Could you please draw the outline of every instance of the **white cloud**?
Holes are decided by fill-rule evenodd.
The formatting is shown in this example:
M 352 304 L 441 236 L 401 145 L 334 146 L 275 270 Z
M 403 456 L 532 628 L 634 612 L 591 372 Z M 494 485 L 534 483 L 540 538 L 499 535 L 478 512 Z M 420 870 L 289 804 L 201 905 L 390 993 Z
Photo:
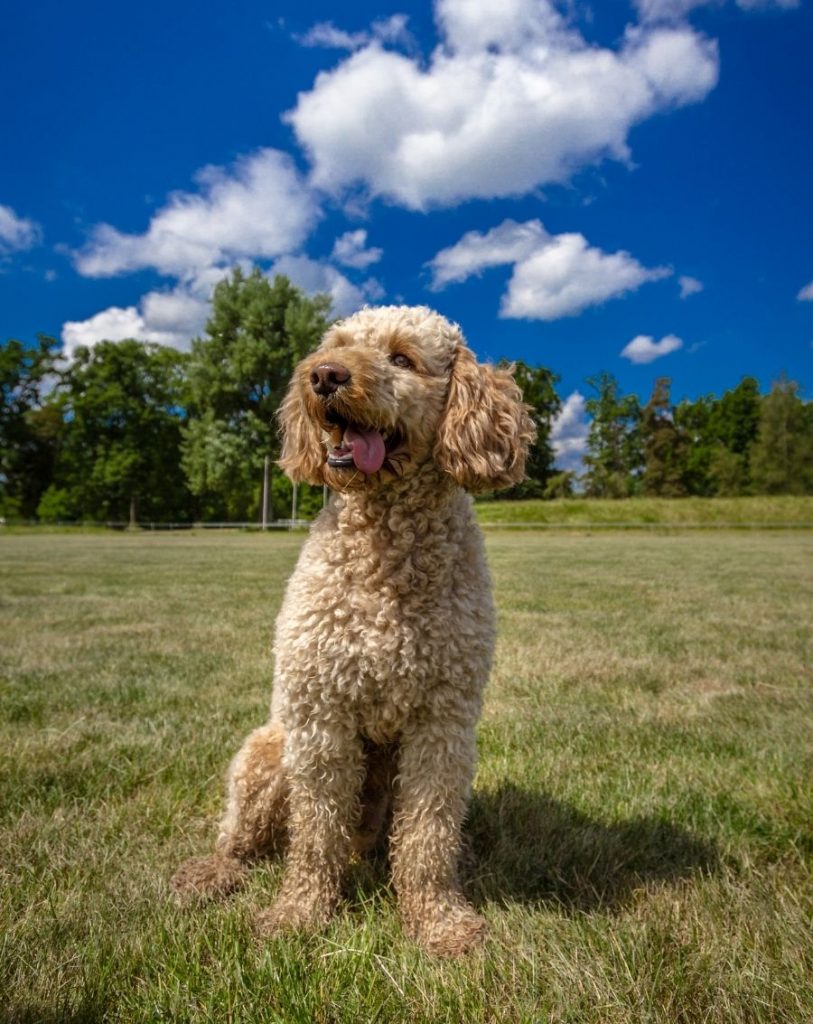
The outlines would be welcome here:
M 413 38 L 407 28 L 408 16 L 401 14 L 395 14 L 390 17 L 373 22 L 370 31 L 348 32 L 336 27 L 331 21 L 315 23 L 305 34 L 293 36 L 297 42 L 306 47 L 321 47 L 335 49 L 355 50 L 374 41 L 395 44 L 413 45 Z
M 367 250 L 367 232 L 363 228 L 346 232 L 336 239 L 331 256 L 333 260 L 343 265 L 358 269 L 363 269 L 380 260 L 383 254 L 383 249 L 374 247 Z
M 683 347 L 683 341 L 675 335 L 666 335 L 657 343 L 652 336 L 639 335 L 627 344 L 620 354 L 635 364 L 648 364 Z
M 684 299 L 692 295 L 700 292 L 704 290 L 704 284 L 692 276 L 683 275 L 678 278 L 678 282 L 680 289 L 680 298 Z
M 126 235 L 108 224 L 99 225 L 82 251 L 73 255 L 78 271 L 87 276 L 110 276 L 149 267 L 177 281 L 173 287 L 149 292 L 135 305 L 112 306 L 86 319 L 64 323 L 62 331 L 65 357 L 71 358 L 78 345 L 93 345 L 102 340 L 119 341 L 129 337 L 185 349 L 206 323 L 213 287 L 237 264 L 247 271 L 256 260 L 273 261 L 268 275 L 285 274 L 306 292 L 328 292 L 338 316 L 382 295 L 384 291 L 374 278 L 355 285 L 331 264 L 296 254 L 320 214 L 313 191 L 302 181 L 290 157 L 278 151 L 266 149 L 238 159 L 233 168 L 207 167 L 197 174 L 199 193 L 174 193 L 152 219 L 144 234 Z M 348 231 L 335 242 L 334 257 L 359 270 L 378 260 L 383 250 L 366 247 L 366 230 Z
M 556 457 L 556 465 L 563 470 L 579 471 L 582 467 L 582 458 L 587 448 L 587 439 L 589 431 L 589 420 L 586 415 L 585 400 L 579 391 L 574 391 L 566 399 L 558 415 L 553 421 L 551 433 L 551 441 Z
M 513 263 L 513 271 L 501 304 L 501 317 L 550 320 L 577 314 L 586 308 L 635 290 L 644 283 L 660 279 L 672 273 L 666 267 L 646 268 L 625 251 L 608 254 L 589 244 L 583 235 L 574 232 L 551 236 L 537 219 L 521 224 L 508 220 L 485 234 L 473 231 L 466 234 L 453 246 L 438 253 L 429 264 L 433 274 L 432 287 L 437 289 L 480 273 L 485 268 Z
M 319 215 L 313 193 L 303 183 L 290 157 L 275 149 L 262 149 L 249 156 L 241 157 L 229 171 L 212 166 L 201 169 L 195 177 L 201 189 L 198 193 L 179 192 L 171 195 L 167 204 L 154 215 L 146 232 L 140 235 L 124 234 L 108 224 L 98 225 L 84 248 L 75 255 L 75 265 L 81 274 L 92 277 L 105 277 L 149 267 L 163 274 L 179 276 L 217 264 L 230 264 L 245 258 L 272 258 L 294 249 L 302 243 Z
M 797 8 L 801 0 L 736 0 L 737 6 L 743 10 L 749 11 L 756 10 L 767 10 L 775 8 L 789 10 Z
M 369 34 L 363 31 L 351 33 L 336 27 L 331 21 L 315 23 L 305 34 L 293 36 L 301 46 L 354 50 L 369 42 Z
M 319 74 L 311 91 L 300 93 L 296 106 L 285 116 L 312 161 L 312 184 L 337 196 L 356 186 L 412 209 L 456 204 L 468 198 L 521 195 L 547 183 L 567 181 L 579 167 L 608 158 L 629 160 L 627 137 L 631 127 L 660 110 L 701 100 L 718 81 L 717 45 L 685 25 L 629 29 L 616 50 L 590 45 L 544 0 L 437 0 L 436 17 L 442 42 L 425 62 L 384 48 L 375 39 L 341 61 L 333 70 Z
M 803 287 L 799 292 L 796 298 L 801 301 L 813 301 L 813 281 Z
M 473 274 L 478 274 L 485 268 L 517 262 L 527 258 L 548 243 L 551 237 L 538 219 L 519 224 L 508 218 L 503 223 L 484 234 L 473 231 L 468 232 L 454 245 L 438 252 L 429 264 L 433 273 L 432 290 L 439 290 L 448 284 L 461 282 Z
M 63 357 L 72 359 L 79 345 L 91 347 L 102 340 L 119 341 L 130 338 L 169 346 L 188 351 L 192 339 L 200 335 L 210 314 L 210 301 L 215 285 L 229 273 L 230 267 L 209 267 L 187 276 L 172 288 L 152 291 L 143 296 L 137 304 L 125 307 L 112 306 L 82 321 L 67 321 L 62 327 Z M 284 274 L 296 285 L 309 294 L 326 293 L 331 296 L 333 315 L 344 316 L 368 302 L 378 300 L 384 293 L 379 283 L 371 278 L 356 286 L 330 264 L 300 256 L 285 255 L 275 261 L 268 272 L 269 279 L 276 274 Z M 245 274 L 250 272 L 250 261 L 243 261 L 240 265 Z
M 169 346 L 182 350 L 188 350 L 191 340 L 201 333 L 210 312 L 209 300 L 215 284 L 225 276 L 226 272 L 223 268 L 209 268 L 201 274 L 189 277 L 172 289 L 151 291 L 142 297 L 137 306 L 118 307 L 112 306 L 82 321 L 68 321 L 62 326 L 63 356 L 70 360 L 79 345 L 90 347 L 103 340 L 116 342 L 130 338 Z
M 636 0 L 636 7 L 643 22 L 677 22 L 685 18 L 692 10 L 704 6 L 722 7 L 724 0 Z M 736 6 L 745 11 L 780 9 L 793 9 L 799 6 L 799 0 L 735 0 Z
M 288 277 L 292 283 L 309 294 L 326 293 L 331 296 L 333 313 L 337 316 L 344 316 L 358 309 L 368 301 L 380 298 L 384 292 L 378 282 L 373 279 L 364 282 L 360 285 L 355 285 L 330 264 L 303 256 L 284 256 L 275 262 L 269 272 L 270 278 L 275 274 L 282 274 Z
M 642 22 L 675 22 L 683 19 L 693 10 L 698 7 L 707 5 L 712 2 L 719 6 L 723 0 L 636 0 L 635 4 Z
M 534 43 L 546 44 L 555 37 L 578 46 L 579 38 L 577 34 L 569 31 L 563 18 L 549 0 L 453 0 L 437 0 L 435 5 L 436 21 L 448 47 L 459 53 L 476 53 L 492 49 L 515 51 L 523 49 Z
M 569 233 L 555 236 L 547 246 L 526 260 L 516 264 L 502 308 L 502 315 L 515 318 L 535 318 L 550 320 L 579 313 L 588 306 L 596 305 L 634 290 L 647 282 L 657 280 L 671 273 L 665 268 L 647 269 L 623 250 L 610 255 L 590 246 L 582 235 Z
M 8 255 L 13 252 L 28 250 L 41 242 L 42 234 L 40 226 L 33 220 L 18 216 L 11 207 L 0 204 L 0 257 Z

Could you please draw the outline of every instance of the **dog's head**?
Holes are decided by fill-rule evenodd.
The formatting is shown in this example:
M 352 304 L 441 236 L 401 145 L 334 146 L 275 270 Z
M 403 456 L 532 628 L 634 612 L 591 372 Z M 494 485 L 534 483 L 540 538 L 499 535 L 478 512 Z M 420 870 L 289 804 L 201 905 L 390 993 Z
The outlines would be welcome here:
M 474 491 L 508 486 L 523 479 L 527 449 L 534 436 L 534 425 L 510 372 L 477 363 L 458 327 L 425 307 L 368 307 L 330 328 L 318 349 L 297 366 L 279 415 L 284 438 L 280 464 L 293 480 L 327 485 L 336 490 L 375 488 L 407 476 L 431 459 L 460 485 Z

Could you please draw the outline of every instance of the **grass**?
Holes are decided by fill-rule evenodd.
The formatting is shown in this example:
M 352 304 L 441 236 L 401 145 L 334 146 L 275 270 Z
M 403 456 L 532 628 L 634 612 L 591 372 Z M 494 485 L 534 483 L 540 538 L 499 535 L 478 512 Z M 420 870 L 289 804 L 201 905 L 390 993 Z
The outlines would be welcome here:
M 254 945 L 250 920 L 278 883 L 278 864 L 261 866 L 244 892 L 225 904 L 180 912 L 168 899 L 168 878 L 181 859 L 210 846 L 226 763 L 247 731 L 265 718 L 270 688 L 269 631 L 302 538 L 275 534 L 8 534 L 0 537 L 0 607 L 3 641 L 0 690 L 0 1019 L 18 1022 L 569 1022 L 805 1022 L 813 1019 L 813 701 L 810 617 L 813 592 L 813 534 L 806 532 L 494 532 L 487 537 L 500 612 L 500 644 L 479 734 L 480 763 L 468 829 L 467 889 L 491 924 L 486 951 L 461 962 L 431 962 L 403 938 L 382 866 L 359 865 L 350 873 L 347 905 L 325 935 Z
M 646 498 L 611 500 L 576 498 L 551 501 L 534 500 L 481 502 L 477 504 L 478 518 L 483 525 L 590 526 L 596 527 L 619 526 L 739 527 L 813 527 L 813 496 L 753 496 L 749 497 L 721 498 L 686 497 L 678 499 Z

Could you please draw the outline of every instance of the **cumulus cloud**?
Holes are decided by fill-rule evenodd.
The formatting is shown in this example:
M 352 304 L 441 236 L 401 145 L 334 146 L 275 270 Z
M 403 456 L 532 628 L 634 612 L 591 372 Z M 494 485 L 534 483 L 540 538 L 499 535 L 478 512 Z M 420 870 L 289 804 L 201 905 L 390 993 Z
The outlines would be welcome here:
M 551 237 L 537 219 L 520 224 L 508 218 L 503 223 L 484 234 L 474 231 L 468 232 L 454 245 L 437 253 L 429 264 L 432 271 L 432 289 L 438 290 L 451 283 L 458 283 L 486 268 L 525 260 L 548 242 Z
M 813 281 L 803 287 L 799 292 L 796 298 L 801 301 L 813 301 Z
M 636 0 L 636 7 L 643 22 L 676 22 L 682 20 L 694 9 L 705 6 L 721 7 L 725 0 Z M 736 6 L 745 11 L 750 11 L 776 9 L 792 9 L 799 6 L 799 0 L 735 0 Z
M 91 347 L 103 340 L 118 342 L 129 338 L 165 345 L 182 350 L 188 350 L 192 339 L 200 335 L 210 314 L 210 301 L 215 285 L 230 272 L 224 267 L 210 267 L 194 274 L 188 275 L 173 288 L 152 291 L 143 296 L 137 304 L 124 307 L 112 306 L 84 320 L 65 322 L 62 328 L 63 356 L 70 360 L 79 346 Z M 286 255 L 275 261 L 267 272 L 270 279 L 276 274 L 284 274 L 296 285 L 309 294 L 325 293 L 331 296 L 333 316 L 344 316 L 370 301 L 374 301 L 383 295 L 383 290 L 377 281 L 369 279 L 357 286 L 330 264 L 300 256 Z M 241 266 L 245 274 L 250 271 L 250 263 L 244 260 Z
M 629 160 L 627 137 L 631 128 L 657 111 L 701 100 L 716 84 L 718 73 L 717 45 L 685 24 L 630 28 L 615 50 L 588 44 L 546 0 L 437 0 L 436 17 L 441 43 L 426 61 L 389 50 L 373 38 L 328 72 L 319 73 L 312 89 L 299 95 L 296 106 L 285 116 L 312 162 L 312 184 L 336 196 L 357 187 L 411 209 L 453 205 L 466 199 L 521 195 L 547 183 L 567 181 L 579 167 L 605 159 Z
M 678 282 L 680 289 L 680 298 L 684 299 L 692 295 L 703 291 L 704 287 L 703 283 L 691 276 L 683 275 L 678 278 Z
M 346 232 L 336 239 L 331 256 L 334 261 L 346 266 L 356 269 L 363 269 L 381 259 L 383 251 L 380 247 L 366 248 L 367 242 L 367 231 L 363 229 L 359 229 Z
M 72 359 L 78 346 L 90 347 L 104 340 L 116 342 L 130 338 L 165 345 L 182 350 L 188 350 L 191 340 L 201 333 L 209 313 L 209 299 L 214 286 L 226 273 L 221 269 L 211 269 L 198 276 L 191 278 L 171 289 L 150 291 L 137 304 L 124 307 L 112 306 L 82 321 L 67 321 L 62 326 L 63 357 Z
M 429 264 L 433 276 L 431 287 L 436 290 L 478 274 L 488 267 L 513 264 L 513 271 L 501 303 L 500 317 L 551 320 L 580 313 L 584 309 L 635 290 L 645 283 L 666 277 L 672 272 L 665 267 L 645 268 L 627 252 L 607 253 L 593 246 L 580 233 L 549 234 L 538 219 L 522 223 L 507 220 L 484 235 L 473 230 L 467 233 L 453 246 L 439 252 Z
M 661 340 L 656 342 L 652 336 L 639 335 L 627 344 L 620 354 L 635 364 L 648 364 L 683 347 L 683 341 L 675 335 L 666 335 Z
M 304 256 L 284 256 L 273 264 L 269 276 L 276 274 L 283 274 L 289 278 L 293 284 L 310 294 L 325 293 L 331 295 L 333 315 L 344 316 L 354 311 L 369 301 L 379 299 L 383 294 L 383 290 L 378 282 L 373 279 L 364 282 L 360 285 L 355 284 L 328 263 L 311 259 Z
M 393 44 L 413 45 L 413 38 L 407 27 L 408 16 L 401 14 L 395 14 L 388 18 L 374 21 L 369 31 L 348 32 L 336 27 L 331 21 L 315 23 L 306 33 L 293 36 L 296 41 L 305 47 L 321 47 L 335 49 L 355 50 L 374 41 Z
M 41 242 L 42 234 L 40 226 L 32 220 L 18 215 L 10 206 L 0 204 L 0 257 L 9 255 L 13 252 L 28 250 Z
M 314 196 L 301 179 L 289 155 L 273 149 L 263 149 L 239 159 L 231 169 L 208 166 L 195 175 L 200 191 L 172 193 L 166 205 L 154 215 L 145 234 L 126 234 L 107 224 L 97 226 L 85 247 L 75 255 L 76 269 L 85 276 L 106 277 L 150 267 L 165 275 L 179 276 L 217 264 L 233 263 L 245 258 L 273 258 L 300 246 L 320 214 Z
M 768 10 L 776 8 L 787 10 L 796 9 L 799 5 L 801 0 L 736 0 L 736 4 L 740 9 L 748 11 L 757 10 Z
M 587 439 L 589 431 L 589 420 L 586 413 L 585 398 L 580 392 L 574 391 L 565 400 L 558 415 L 552 423 L 551 440 L 556 457 L 556 464 L 561 470 L 579 471 L 582 467 L 582 458 L 587 448 Z

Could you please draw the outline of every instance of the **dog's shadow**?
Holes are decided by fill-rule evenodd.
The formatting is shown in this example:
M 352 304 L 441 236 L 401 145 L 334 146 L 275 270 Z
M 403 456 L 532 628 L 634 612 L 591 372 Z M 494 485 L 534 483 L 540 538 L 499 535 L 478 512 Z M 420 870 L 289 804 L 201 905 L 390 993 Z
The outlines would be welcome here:
M 721 861 L 714 844 L 657 817 L 639 817 L 607 825 L 568 805 L 543 794 L 532 793 L 508 781 L 495 790 L 474 793 L 465 830 L 466 840 L 462 872 L 468 894 L 478 904 L 515 900 L 527 904 L 555 904 L 569 912 L 616 911 L 628 903 L 635 890 L 652 883 L 668 883 L 700 873 L 713 873 Z

